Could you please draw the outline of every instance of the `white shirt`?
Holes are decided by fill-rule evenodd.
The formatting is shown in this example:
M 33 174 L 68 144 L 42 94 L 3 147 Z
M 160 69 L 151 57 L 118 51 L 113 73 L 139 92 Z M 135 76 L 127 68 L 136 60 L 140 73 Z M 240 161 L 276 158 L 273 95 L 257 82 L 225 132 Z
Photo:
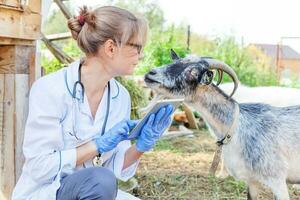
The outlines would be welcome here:
M 76 167 L 76 147 L 91 140 L 96 134 L 100 134 L 106 113 L 107 105 L 107 98 L 108 92 L 106 87 L 94 119 L 91 114 L 87 98 L 84 93 L 84 101 L 75 100 L 74 103 L 71 94 L 74 84 L 78 79 L 78 73 L 79 61 L 76 61 L 68 67 L 38 79 L 32 86 L 29 97 L 29 113 L 26 123 L 23 147 L 23 152 L 25 157 L 25 161 L 21 175 L 13 191 L 13 200 L 45 200 L 56 200 L 56 192 L 60 186 L 61 173 L 71 174 L 75 171 L 81 169 L 83 166 Z M 129 92 L 119 83 L 113 79 L 110 82 L 111 94 L 109 115 L 105 130 L 107 131 L 117 123 L 125 119 L 130 119 L 131 106 Z M 118 179 L 125 181 L 132 177 L 135 173 L 139 160 L 127 168 L 122 171 L 125 152 L 131 145 L 131 141 L 125 140 L 118 144 L 116 148 L 108 152 L 102 154 L 104 161 L 104 166 L 112 171 Z M 71 111 L 75 108 L 77 133 L 76 137 L 74 136 L 73 127 L 74 118 Z M 81 88 L 77 85 L 76 97 L 80 97 L 81 93 Z M 93 166 L 91 160 L 85 162 L 85 167 L 89 167 Z

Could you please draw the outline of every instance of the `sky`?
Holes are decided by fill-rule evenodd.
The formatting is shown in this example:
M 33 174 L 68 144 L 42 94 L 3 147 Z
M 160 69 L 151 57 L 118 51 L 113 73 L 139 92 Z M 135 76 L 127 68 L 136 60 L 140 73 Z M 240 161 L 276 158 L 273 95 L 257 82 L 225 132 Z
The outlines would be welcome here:
M 211 37 L 226 35 L 235 35 L 238 41 L 243 41 L 246 45 L 250 43 L 263 43 L 276 44 L 280 42 L 283 44 L 289 45 L 300 52 L 300 0 L 205 0 L 156 0 L 164 12 L 167 23 L 173 23 L 177 24 L 184 22 L 191 25 L 191 31 Z M 101 4 L 101 0 L 74 0 L 78 6 L 84 4 L 91 6 Z M 299 37 L 299 39 L 292 39 L 288 37 Z
M 159 0 L 159 5 L 163 8 L 166 17 L 169 21 L 178 22 L 183 20 L 191 25 L 192 31 L 209 36 L 226 34 L 235 36 L 246 43 L 267 43 L 276 44 L 280 42 L 283 44 L 293 45 L 300 52 L 300 0 L 213 0 L 183 0 Z M 299 37 L 299 39 L 288 39 L 284 37 Z

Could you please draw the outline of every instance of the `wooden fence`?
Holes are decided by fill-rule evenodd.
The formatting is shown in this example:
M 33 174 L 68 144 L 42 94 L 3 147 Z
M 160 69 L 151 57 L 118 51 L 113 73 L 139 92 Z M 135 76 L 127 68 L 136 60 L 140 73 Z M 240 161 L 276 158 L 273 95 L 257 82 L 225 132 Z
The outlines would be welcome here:
M 33 81 L 39 76 L 36 72 L 36 46 L 36 41 L 40 36 L 41 16 L 40 12 L 41 8 L 41 0 L 0 0 L 0 200 L 11 199 L 11 194 L 17 180 L 19 178 L 24 160 L 22 152 L 22 145 L 25 123 L 28 111 L 28 99 L 29 89 Z

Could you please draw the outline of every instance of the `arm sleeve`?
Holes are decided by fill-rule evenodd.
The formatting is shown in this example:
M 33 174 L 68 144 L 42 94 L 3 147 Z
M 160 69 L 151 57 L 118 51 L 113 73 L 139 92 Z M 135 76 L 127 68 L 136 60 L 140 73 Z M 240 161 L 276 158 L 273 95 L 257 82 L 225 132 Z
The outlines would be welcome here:
M 119 143 L 114 153 L 110 159 L 105 163 L 105 166 L 111 169 L 114 173 L 117 178 L 123 181 L 126 181 L 135 175 L 140 159 L 139 159 L 131 165 L 125 169 L 123 169 L 123 166 L 126 152 L 132 145 L 130 140 L 126 140 Z M 130 120 L 131 109 L 131 105 L 130 96 L 128 95 L 129 96 L 129 100 L 128 102 L 126 118 Z
M 63 138 L 62 134 L 61 121 L 63 114 L 63 103 L 55 92 L 51 92 L 50 86 L 43 82 L 37 81 L 33 84 L 29 97 L 29 111 L 25 129 L 23 149 L 25 160 L 24 170 L 31 175 L 32 179 L 39 183 L 52 182 L 56 176 L 63 168 L 75 168 L 76 164 L 76 149 L 71 149 L 63 150 Z

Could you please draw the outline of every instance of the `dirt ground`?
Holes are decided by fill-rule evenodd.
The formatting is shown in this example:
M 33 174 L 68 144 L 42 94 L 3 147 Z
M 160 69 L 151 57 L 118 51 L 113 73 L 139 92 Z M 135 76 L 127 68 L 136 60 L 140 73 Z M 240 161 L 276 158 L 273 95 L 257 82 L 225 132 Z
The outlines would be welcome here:
M 246 199 L 246 187 L 243 182 L 234 180 L 232 177 L 220 178 L 212 177 L 207 174 L 214 154 L 215 147 L 213 139 L 205 129 L 199 131 L 195 131 L 194 137 L 181 137 L 170 140 L 161 140 L 152 152 L 146 153 L 142 159 L 136 177 L 140 186 L 131 192 L 140 198 L 146 200 L 192 200 L 225 200 L 230 199 L 239 200 Z M 300 189 L 295 189 L 290 184 L 289 188 L 290 194 L 292 200 L 300 200 Z M 260 199 L 264 200 L 273 199 L 271 192 L 266 189 L 261 189 Z

